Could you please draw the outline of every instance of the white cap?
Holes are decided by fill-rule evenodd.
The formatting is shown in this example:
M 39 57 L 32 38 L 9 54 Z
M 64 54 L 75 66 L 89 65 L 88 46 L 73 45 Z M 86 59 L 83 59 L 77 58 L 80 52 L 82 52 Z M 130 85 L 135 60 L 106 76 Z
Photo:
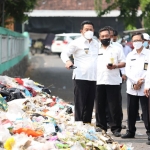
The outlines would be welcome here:
M 150 40 L 150 36 L 146 33 L 143 33 L 143 36 L 144 40 Z

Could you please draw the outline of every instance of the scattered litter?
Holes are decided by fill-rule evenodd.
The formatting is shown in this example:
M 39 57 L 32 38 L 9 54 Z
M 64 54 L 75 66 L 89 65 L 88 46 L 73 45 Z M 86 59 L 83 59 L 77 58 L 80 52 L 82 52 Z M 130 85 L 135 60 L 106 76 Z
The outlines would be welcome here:
M 60 98 L 53 95 L 48 87 L 46 87 L 27 78 L 23 79 L 19 78 L 11 78 L 7 76 L 0 76 L 0 140 L 0 149 L 11 150 L 58 150 L 56 149 L 65 150 L 123 150 L 133 150 L 132 143 L 122 144 L 117 143 L 109 134 L 103 131 L 101 132 L 95 132 L 95 114 L 93 111 L 93 118 L 91 124 L 84 124 L 81 122 L 74 122 L 74 105 L 66 102 Z M 62 89 L 66 89 L 65 85 Z M 51 88 L 55 87 L 52 84 Z

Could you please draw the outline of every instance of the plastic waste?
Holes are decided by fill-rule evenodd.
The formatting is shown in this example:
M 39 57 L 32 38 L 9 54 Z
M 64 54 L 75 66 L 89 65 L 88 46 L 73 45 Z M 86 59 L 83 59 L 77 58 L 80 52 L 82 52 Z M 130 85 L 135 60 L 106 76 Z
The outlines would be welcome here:
M 84 149 L 79 142 L 77 142 L 69 149 L 72 150 L 84 150 Z

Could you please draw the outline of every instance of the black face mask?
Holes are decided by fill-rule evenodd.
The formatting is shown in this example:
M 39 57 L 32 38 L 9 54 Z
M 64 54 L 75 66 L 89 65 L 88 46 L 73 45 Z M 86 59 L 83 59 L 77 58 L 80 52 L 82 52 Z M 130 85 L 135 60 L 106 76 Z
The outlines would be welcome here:
M 107 46 L 110 44 L 110 38 L 106 39 L 101 39 L 101 41 L 102 45 Z

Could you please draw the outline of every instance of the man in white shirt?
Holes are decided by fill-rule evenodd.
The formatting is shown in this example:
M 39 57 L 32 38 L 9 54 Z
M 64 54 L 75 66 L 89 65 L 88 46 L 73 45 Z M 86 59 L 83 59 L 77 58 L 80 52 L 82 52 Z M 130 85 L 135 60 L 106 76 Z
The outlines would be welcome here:
M 121 115 L 120 94 L 120 84 L 122 80 L 120 76 L 119 68 L 126 66 L 125 65 L 125 58 L 123 52 L 119 47 L 112 44 L 110 44 L 110 32 L 108 28 L 101 28 L 99 32 L 99 39 L 101 43 L 101 45 L 99 48 L 98 60 L 97 67 L 97 80 L 96 101 L 96 126 L 106 131 L 107 131 L 107 123 L 105 110 L 107 106 L 112 119 L 111 126 L 111 130 L 113 134 L 117 137 L 121 136 L 120 131 L 121 133 L 121 121 L 122 123 Z
M 128 79 L 127 82 L 127 103 L 128 123 L 128 129 L 126 133 L 127 134 L 122 135 L 122 138 L 134 138 L 136 130 L 136 128 L 135 126 L 138 109 L 138 105 L 139 105 L 138 101 L 140 100 L 142 110 L 143 114 L 143 118 L 144 122 L 147 132 L 148 136 L 150 133 L 150 126 L 149 117 L 148 110 L 149 112 L 148 103 L 148 99 L 144 94 L 144 88 L 145 80 L 147 69 L 148 61 L 150 57 L 150 51 L 144 48 L 143 45 L 143 37 L 141 33 L 136 33 L 132 35 L 132 40 L 134 48 L 134 50 L 130 53 L 128 55 L 126 60 L 126 64 L 125 71 Z
M 123 47 L 120 43 L 116 42 L 118 36 L 118 32 L 115 30 L 110 26 L 105 26 L 105 28 L 108 28 L 110 32 L 111 44 L 115 46 L 118 46 L 120 50 L 121 49 L 123 52 Z M 109 111 L 108 108 L 106 108 L 106 112 L 107 116 L 106 114 L 108 125 L 109 128 L 111 125 L 112 119 Z M 122 105 L 122 95 L 121 90 L 122 86 L 122 82 L 121 81 L 120 88 L 120 100 L 121 110 L 122 114 L 121 112 L 122 121 L 123 120 L 123 116 Z M 122 68 L 120 68 L 120 75 L 124 81 L 125 77 L 124 73 L 125 74 L 123 71 L 125 70 Z M 122 129 L 124 129 L 127 127 L 124 125 L 122 125 Z
M 94 105 L 94 102 L 96 90 L 96 86 L 97 68 L 98 47 L 98 43 L 94 38 L 93 40 L 94 27 L 93 23 L 90 21 L 85 21 L 81 23 L 81 32 L 82 36 L 75 40 L 71 42 L 67 48 L 63 50 L 61 54 L 61 58 L 66 65 L 67 70 L 68 69 L 73 65 L 77 67 L 78 68 L 74 69 L 72 78 L 74 82 L 74 94 L 75 114 L 75 121 L 83 121 L 83 123 L 91 123 L 92 114 Z M 74 64 L 70 61 L 69 57 L 72 53 L 73 54 L 74 60 Z

